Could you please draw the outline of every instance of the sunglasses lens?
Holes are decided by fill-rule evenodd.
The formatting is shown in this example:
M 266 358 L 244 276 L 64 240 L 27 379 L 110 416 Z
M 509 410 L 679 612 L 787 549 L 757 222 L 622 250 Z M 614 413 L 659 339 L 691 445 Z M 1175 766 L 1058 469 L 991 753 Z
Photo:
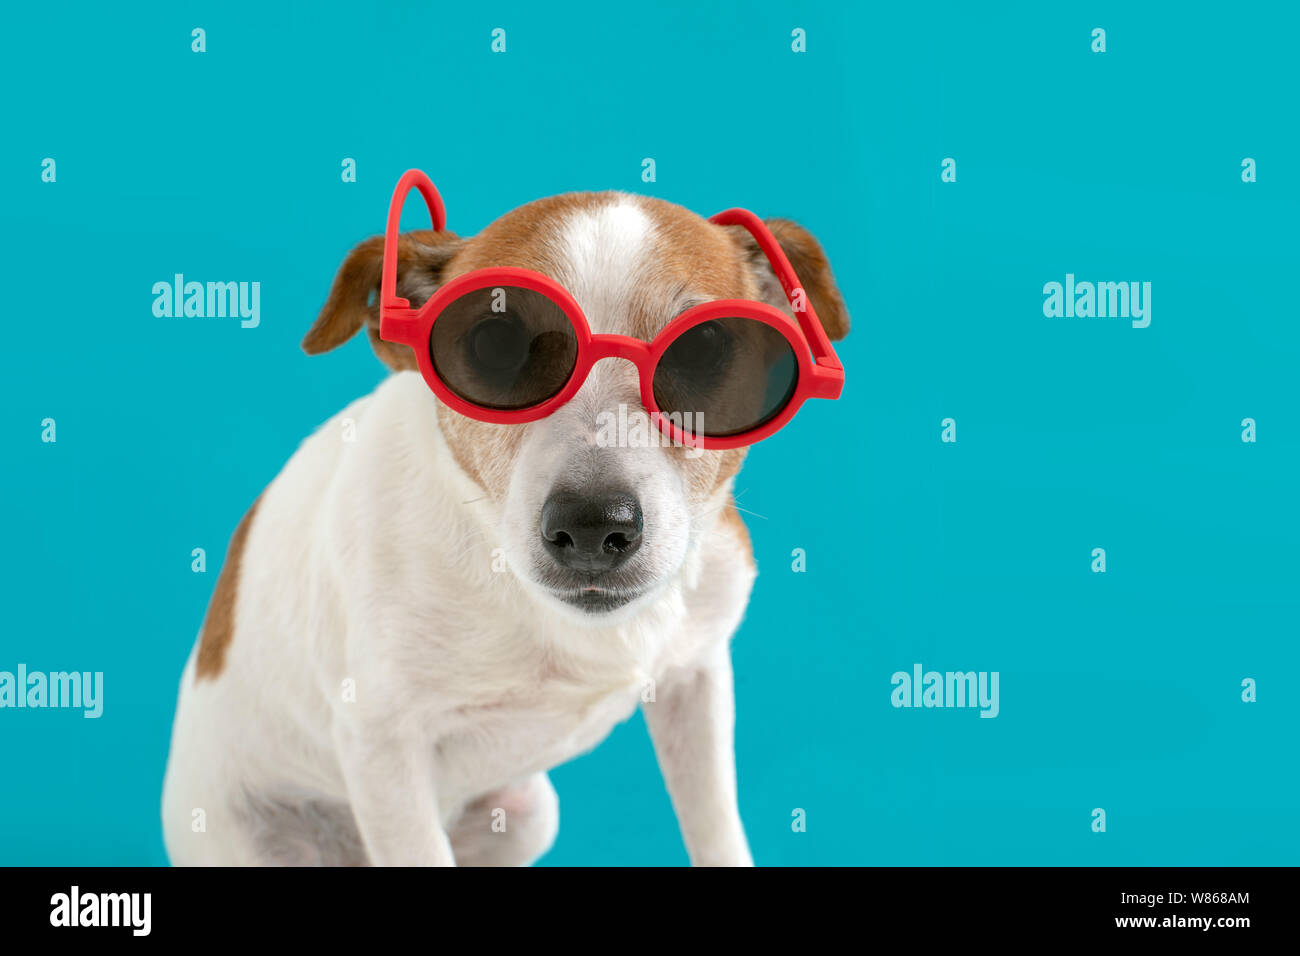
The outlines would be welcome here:
M 577 335 L 567 314 L 547 296 L 521 287 L 496 286 L 471 291 L 449 303 L 435 318 L 430 339 L 430 355 L 437 375 L 456 395 L 471 403 L 490 409 L 517 410 L 539 405 L 560 392 L 572 374 L 577 358 Z
M 671 417 L 682 416 L 674 422 L 687 433 L 708 437 L 727 437 L 755 429 L 780 414 L 793 396 L 798 376 L 798 361 L 789 341 L 776 328 L 754 319 L 731 317 L 712 320 L 693 326 L 676 338 L 660 358 L 653 380 L 654 396 L 661 411 Z

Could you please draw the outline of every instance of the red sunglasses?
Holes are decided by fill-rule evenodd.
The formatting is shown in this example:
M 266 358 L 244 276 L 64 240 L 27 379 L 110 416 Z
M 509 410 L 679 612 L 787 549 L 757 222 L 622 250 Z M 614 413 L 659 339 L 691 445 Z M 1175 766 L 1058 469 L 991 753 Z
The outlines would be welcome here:
M 426 383 L 444 403 L 465 416 L 489 423 L 520 424 L 548 417 L 577 393 L 596 362 L 610 356 L 630 360 L 639 369 L 642 404 L 655 425 L 674 442 L 702 449 L 729 449 L 756 443 L 784 426 L 807 398 L 839 398 L 845 373 L 790 263 L 773 234 L 755 214 L 737 207 L 712 216 L 711 223 L 744 226 L 766 255 L 789 300 L 797 321 L 767 303 L 749 300 L 719 300 L 694 306 L 675 318 L 649 342 L 617 334 L 593 334 L 581 308 L 569 292 L 553 279 L 535 271 L 511 267 L 480 268 L 449 281 L 417 310 L 396 294 L 397 238 L 401 209 L 412 187 L 423 194 L 436 232 L 445 229 L 445 209 L 440 195 L 425 173 L 412 169 L 399 179 L 388 212 L 382 271 L 380 338 L 413 348 Z

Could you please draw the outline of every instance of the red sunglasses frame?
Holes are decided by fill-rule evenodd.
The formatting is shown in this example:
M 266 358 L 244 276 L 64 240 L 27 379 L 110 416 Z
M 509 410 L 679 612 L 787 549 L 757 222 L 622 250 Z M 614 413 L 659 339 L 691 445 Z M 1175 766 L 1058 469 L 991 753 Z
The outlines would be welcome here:
M 657 427 L 675 443 L 712 451 L 753 445 L 784 427 L 808 398 L 838 399 L 843 388 L 844 370 L 781 245 L 760 218 L 748 210 L 733 207 L 710 218 L 718 225 L 741 225 L 752 235 L 768 259 L 789 300 L 798 321 L 765 302 L 737 299 L 717 300 L 692 307 L 675 318 L 649 342 L 623 335 L 593 333 L 579 304 L 561 284 L 540 272 L 514 267 L 490 267 L 471 271 L 444 284 L 418 310 L 396 295 L 397 239 L 401 210 L 411 189 L 418 189 L 426 202 L 435 232 L 445 229 L 445 207 L 437 190 L 424 172 L 413 168 L 401 176 L 390 203 L 385 236 L 380 296 L 380 339 L 413 348 L 424 379 L 440 400 L 452 409 L 475 420 L 500 424 L 521 424 L 545 418 L 574 397 L 598 360 L 622 357 L 638 368 L 642 404 Z M 574 368 L 562 389 L 542 403 L 522 409 L 492 409 L 469 402 L 451 390 L 438 376 L 428 347 L 434 322 L 450 302 L 469 292 L 496 286 L 520 287 L 546 296 L 563 310 L 575 330 L 577 353 Z M 780 332 L 790 344 L 797 360 L 797 384 L 788 402 L 774 417 L 754 428 L 727 436 L 696 435 L 682 431 L 669 414 L 660 410 L 653 395 L 653 377 L 659 359 L 678 336 L 695 325 L 721 318 L 746 318 L 765 323 Z

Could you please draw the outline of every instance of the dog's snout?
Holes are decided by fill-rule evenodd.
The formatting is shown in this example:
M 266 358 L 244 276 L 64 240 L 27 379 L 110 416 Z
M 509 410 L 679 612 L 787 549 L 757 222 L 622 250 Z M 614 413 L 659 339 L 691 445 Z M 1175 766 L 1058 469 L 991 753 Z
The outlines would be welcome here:
M 572 491 L 554 491 L 546 498 L 541 511 L 541 534 L 546 549 L 559 564 L 576 571 L 603 572 L 612 570 L 626 561 L 640 546 L 642 540 L 643 516 L 639 500 L 624 492 L 586 494 Z

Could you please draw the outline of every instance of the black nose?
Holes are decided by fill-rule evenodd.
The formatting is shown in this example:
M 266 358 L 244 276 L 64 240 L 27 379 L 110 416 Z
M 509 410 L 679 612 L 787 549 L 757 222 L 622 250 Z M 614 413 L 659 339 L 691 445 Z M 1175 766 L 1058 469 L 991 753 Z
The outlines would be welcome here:
M 601 572 L 612 570 L 622 564 L 639 548 L 642 538 L 643 515 L 638 501 L 632 496 L 623 492 L 586 494 L 566 490 L 552 492 L 545 501 L 541 513 L 541 533 L 545 548 L 559 564 L 576 571 Z

